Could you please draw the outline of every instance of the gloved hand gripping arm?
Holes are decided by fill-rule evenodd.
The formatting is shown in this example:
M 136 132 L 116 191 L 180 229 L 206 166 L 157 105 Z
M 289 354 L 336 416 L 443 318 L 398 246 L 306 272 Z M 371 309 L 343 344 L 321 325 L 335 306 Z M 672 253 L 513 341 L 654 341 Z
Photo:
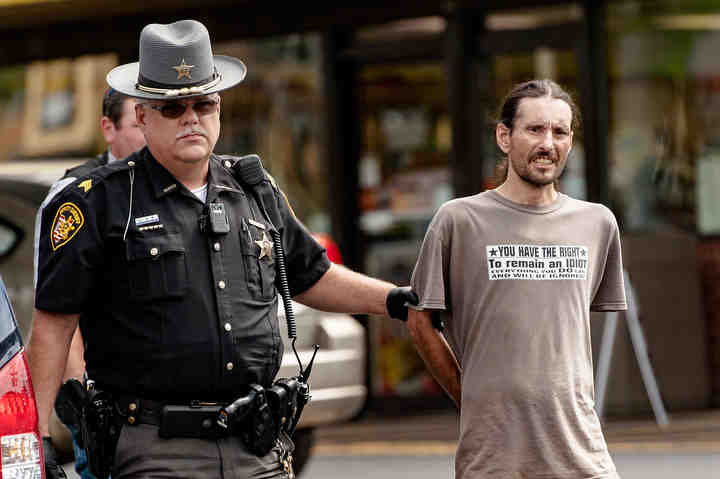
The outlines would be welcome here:
M 404 286 L 402 287 L 395 287 L 389 292 L 386 298 L 386 305 L 388 313 L 391 318 L 398 319 L 404 322 L 407 322 L 408 312 L 408 307 L 417 305 L 419 301 L 415 292 L 413 292 L 410 286 Z

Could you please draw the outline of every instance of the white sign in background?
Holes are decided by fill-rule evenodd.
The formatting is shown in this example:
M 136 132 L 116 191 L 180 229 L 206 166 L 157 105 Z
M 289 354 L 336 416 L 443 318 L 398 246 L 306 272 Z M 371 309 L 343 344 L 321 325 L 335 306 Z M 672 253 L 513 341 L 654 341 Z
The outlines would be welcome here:
M 583 280 L 587 279 L 588 253 L 588 247 L 576 245 L 541 245 L 505 244 L 503 245 L 487 245 L 486 248 L 489 280 Z

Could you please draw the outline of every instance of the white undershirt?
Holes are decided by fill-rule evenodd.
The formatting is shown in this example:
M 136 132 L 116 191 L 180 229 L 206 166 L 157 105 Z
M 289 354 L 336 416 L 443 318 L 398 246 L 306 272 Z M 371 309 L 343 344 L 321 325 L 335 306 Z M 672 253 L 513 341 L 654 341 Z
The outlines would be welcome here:
M 191 190 L 192 193 L 197 197 L 204 203 L 206 202 L 208 185 L 206 182 L 206 184 L 199 188 Z

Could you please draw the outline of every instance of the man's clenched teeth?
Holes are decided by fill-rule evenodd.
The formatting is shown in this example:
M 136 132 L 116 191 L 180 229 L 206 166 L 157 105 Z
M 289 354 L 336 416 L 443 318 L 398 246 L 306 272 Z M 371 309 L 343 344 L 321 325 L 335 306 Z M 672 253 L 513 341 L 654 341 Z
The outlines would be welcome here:
M 534 162 L 537 163 L 544 165 L 549 165 L 553 163 L 553 162 L 550 158 L 544 157 L 539 157 L 541 158 L 536 158 L 535 157 Z

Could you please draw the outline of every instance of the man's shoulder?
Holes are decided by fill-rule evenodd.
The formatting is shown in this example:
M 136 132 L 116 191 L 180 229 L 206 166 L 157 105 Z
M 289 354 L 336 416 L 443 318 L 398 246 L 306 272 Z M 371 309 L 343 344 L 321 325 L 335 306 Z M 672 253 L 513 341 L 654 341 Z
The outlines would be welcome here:
M 443 217 L 455 217 L 473 212 L 479 212 L 486 208 L 495 206 L 495 202 L 491 198 L 491 196 L 487 190 L 483 192 L 469 196 L 455 198 L 447 201 L 441 205 L 437 212 L 437 215 Z
M 444 202 L 436 211 L 431 222 L 429 229 L 438 231 L 450 229 L 451 230 L 458 226 L 470 223 L 474 223 L 476 219 L 484 216 L 489 210 L 495 206 L 493 201 L 488 197 L 487 192 L 482 192 L 474 195 L 455 198 Z
M 80 165 L 67 169 L 64 174 L 62 178 L 67 178 L 71 177 L 76 178 L 87 176 L 86 175 L 96 168 L 107 164 L 107 152 L 89 159 L 84 163 Z
M 565 196 L 565 204 L 566 208 L 571 209 L 585 215 L 590 215 L 595 216 L 599 220 L 616 223 L 616 219 L 614 214 L 610 208 L 603 204 Z

